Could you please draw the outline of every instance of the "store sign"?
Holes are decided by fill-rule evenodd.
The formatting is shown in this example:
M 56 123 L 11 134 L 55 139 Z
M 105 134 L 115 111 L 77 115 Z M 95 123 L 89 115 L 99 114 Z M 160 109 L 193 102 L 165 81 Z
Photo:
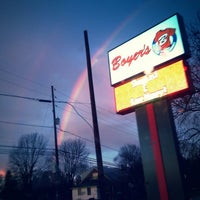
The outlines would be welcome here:
M 183 44 L 182 38 L 177 15 L 175 15 L 161 23 L 157 25 L 125 43 L 112 50 L 108 51 L 109 64 L 111 81 L 111 85 L 114 85 L 124 80 L 149 70 L 155 67 L 182 55 L 185 54 L 185 50 Z
M 133 79 L 126 83 L 120 86 L 115 87 L 114 89 L 116 105 L 116 109 L 117 113 L 124 113 L 134 109 L 134 107 L 148 102 L 152 100 L 156 99 L 188 89 L 189 87 L 186 75 L 184 64 L 182 60 L 177 62 L 155 71 L 147 75 L 143 76 L 139 78 Z

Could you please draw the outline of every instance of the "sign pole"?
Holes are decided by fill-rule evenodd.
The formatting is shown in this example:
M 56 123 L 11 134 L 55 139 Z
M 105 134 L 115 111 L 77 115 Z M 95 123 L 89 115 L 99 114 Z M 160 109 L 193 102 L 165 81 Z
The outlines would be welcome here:
M 164 172 L 164 168 L 161 155 L 160 144 L 158 138 L 158 133 L 157 131 L 155 117 L 152 104 L 148 104 L 143 106 L 136 109 L 136 115 L 138 127 L 140 143 L 141 153 L 143 163 L 143 167 L 145 180 L 145 184 L 147 196 L 147 199 L 152 200 L 150 199 L 158 200 L 163 199 L 161 200 L 166 200 L 168 199 L 168 195 L 166 186 L 166 182 Z
M 147 104 L 136 109 L 136 114 L 138 126 L 139 135 L 141 151 L 142 156 L 146 190 L 148 199 L 161 200 L 170 200 L 185 199 L 182 176 L 181 175 L 179 165 L 179 161 L 176 146 L 176 141 L 174 137 L 174 130 L 167 100 L 161 100 L 156 102 Z
M 181 199 L 186 199 L 184 179 L 183 177 L 181 165 L 181 158 L 180 153 L 178 147 L 178 140 L 176 134 L 174 122 L 170 104 L 168 100 L 166 99 L 162 99 L 154 103 L 154 110 L 156 118 L 157 123 L 157 127 L 159 135 L 159 140 L 160 142 L 162 155 L 163 159 L 163 163 L 165 167 L 165 173 L 168 190 L 170 200 Z

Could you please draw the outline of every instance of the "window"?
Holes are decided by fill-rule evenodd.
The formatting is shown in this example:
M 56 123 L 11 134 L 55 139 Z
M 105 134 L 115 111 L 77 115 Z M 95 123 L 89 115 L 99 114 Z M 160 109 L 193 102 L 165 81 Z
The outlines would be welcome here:
M 82 195 L 81 188 L 78 188 L 78 194 L 79 196 Z
M 92 179 L 97 179 L 98 177 L 98 173 L 97 172 L 93 172 L 92 177 Z
M 87 195 L 91 195 L 91 188 L 89 186 L 87 189 Z

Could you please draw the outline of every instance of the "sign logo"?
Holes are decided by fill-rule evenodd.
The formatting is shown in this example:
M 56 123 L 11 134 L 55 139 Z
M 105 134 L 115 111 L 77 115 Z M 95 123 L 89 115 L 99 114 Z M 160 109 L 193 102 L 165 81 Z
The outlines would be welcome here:
M 118 85 L 132 77 L 141 75 L 141 74 L 150 72 L 152 68 L 156 68 L 164 63 L 166 64 L 174 59 L 184 55 L 186 53 L 185 50 L 180 29 L 178 15 L 175 15 L 162 22 L 131 39 L 125 42 L 113 49 L 108 52 L 109 65 L 110 71 L 111 85 L 114 86 Z
M 159 30 L 156 34 L 152 44 L 152 48 L 154 53 L 158 55 L 164 55 L 169 52 L 171 52 L 174 48 L 177 42 L 176 29 L 174 28 L 167 28 L 163 30 Z

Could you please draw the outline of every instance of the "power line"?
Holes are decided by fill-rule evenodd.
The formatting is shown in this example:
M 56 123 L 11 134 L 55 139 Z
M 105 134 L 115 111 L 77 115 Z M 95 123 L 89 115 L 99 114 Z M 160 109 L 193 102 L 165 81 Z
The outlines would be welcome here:
M 21 74 L 13 73 L 13 72 L 8 70 L 1 67 L 0 66 L 0 70 L 5 73 L 7 73 L 18 78 L 23 79 L 26 81 L 32 82 L 33 83 L 38 86 L 41 86 L 47 88 L 47 86 L 41 83 L 37 82 L 34 80 L 29 79 L 26 77 L 21 76 Z M 106 112 L 111 114 L 113 115 L 114 113 L 106 109 L 99 106 L 97 106 L 98 113 L 99 111 L 98 107 L 99 109 L 100 107 L 100 111 L 103 115 Z M 91 103 L 82 102 L 79 102 L 75 101 L 77 102 L 72 101 L 68 101 L 68 103 L 73 104 L 82 104 L 86 105 Z M 62 91 L 57 90 L 60 94 L 65 95 Z M 62 103 L 65 101 L 57 101 L 58 103 L 62 102 Z M 37 100 L 39 99 L 31 98 L 33 100 Z M 131 120 L 127 120 L 130 121 L 131 124 L 132 122 Z M 116 128 L 118 129 L 119 127 L 115 127 L 116 130 Z M 16 83 L 12 83 L 15 85 L 16 85 Z M 105 119 L 101 119 L 99 120 L 103 120 Z M 28 89 L 29 91 L 31 90 L 29 89 Z M 135 135 L 136 137 L 138 136 L 136 135 Z M 26 87 L 25 89 L 27 89 Z M 15 96 L 17 96 L 16 94 Z M 29 98 L 28 96 L 27 98 Z
M 47 88 L 47 86 L 41 83 L 37 82 L 34 80 L 29 79 L 26 77 L 21 76 L 21 74 L 14 73 L 13 71 L 9 71 L 4 69 L 5 68 L 0 67 L 0 69 L 1 71 L 10 75 L 16 78 L 20 78 L 21 81 L 22 79 L 26 81 L 30 82 L 38 86 L 45 88 Z M 23 86 L 17 83 L 11 81 L 5 80 L 3 80 L 2 78 L 0 79 L 14 85 L 15 86 L 17 85 L 24 89 L 25 89 L 29 91 L 31 90 L 37 92 L 37 93 L 41 93 L 41 92 L 31 88 L 24 87 L 24 83 Z M 48 96 L 50 95 L 45 95 Z
M 10 94 L 0 93 L 0 96 L 2 96 L 18 98 L 30 100 L 41 102 L 50 103 L 52 103 L 52 100 L 36 98 L 24 96 Z M 57 101 L 55 100 L 56 103 L 65 103 L 71 106 L 75 112 L 81 119 L 85 121 L 90 128 L 93 128 L 91 124 L 81 115 L 72 103 L 75 103 L 73 102 L 63 101 L 61 100 Z M 20 123 L 4 121 L 0 121 L 0 123 L 4 123 L 16 125 L 20 125 L 36 127 L 47 128 L 53 128 L 52 126 L 48 126 L 36 125 L 32 124 Z M 60 129 L 59 129 L 60 131 L 68 133 L 74 136 L 87 141 L 90 142 L 94 143 L 93 141 L 86 138 L 80 136 L 74 133 Z M 118 151 L 118 150 L 105 145 L 100 145 L 106 148 L 111 150 Z
M 74 102 L 72 102 L 59 100 L 56 101 L 55 99 L 55 103 L 65 103 L 71 106 L 77 115 L 88 124 L 88 127 L 89 125 L 92 129 L 92 126 L 85 117 L 83 117 L 73 104 L 83 104 L 85 105 L 90 103 Z M 44 99 L 37 98 L 31 97 L 22 96 L 18 95 L 14 95 L 10 94 L 0 93 L 0 96 L 4 96 L 18 98 L 30 100 L 41 102 L 50 103 L 52 103 L 52 100 Z M 112 114 L 111 112 L 104 109 L 100 107 L 99 107 L 101 111 L 99 111 L 103 114 L 102 110 L 104 110 L 109 113 Z
M 35 127 L 48 128 L 53 128 L 53 126 L 47 126 L 41 125 L 29 124 L 25 123 L 13 122 L 0 120 L 0 123 L 10 124 L 17 125 L 28 126 Z
M 60 131 L 63 132 L 68 133 L 74 136 L 87 141 L 94 144 L 95 143 L 91 140 L 83 137 L 71 132 L 65 131 L 59 128 Z M 102 146 L 111 150 L 117 151 L 119 150 L 109 147 L 111 146 L 101 145 Z
M 8 154 L 12 151 L 10 150 L 17 149 L 38 149 L 40 148 L 26 147 L 21 147 L 17 146 L 5 145 L 0 144 L 0 154 Z M 113 163 L 108 161 L 104 161 L 102 162 L 106 165 L 105 166 L 115 167 L 117 166 Z M 87 158 L 88 162 L 92 163 L 96 163 L 96 159 L 91 157 L 89 157 Z M 52 153 L 56 150 L 52 148 L 45 148 L 43 149 L 50 153 Z M 72 154 L 71 152 L 67 152 L 61 149 L 57 150 L 60 152 L 62 152 L 68 154 Z
M 117 126 L 113 127 L 111 123 L 108 123 L 108 122 L 111 118 L 114 122 L 116 118 L 116 121 L 120 120 L 121 122 L 120 117 L 122 116 L 117 115 L 114 113 L 101 107 L 97 106 L 98 120 L 101 124 L 105 124 L 108 127 L 113 129 L 112 133 L 113 132 L 116 131 L 120 133 L 122 132 L 130 136 L 138 137 L 136 129 L 131 131 L 131 133 L 122 128 L 123 127 Z M 85 107 L 86 105 L 86 109 L 90 109 L 89 108 L 88 106 L 91 104 L 87 103 L 83 103 L 80 102 L 76 103 L 81 105 L 76 105 L 76 110 L 79 110 L 79 114 L 81 110 L 82 112 L 83 113 L 87 115 L 90 111 L 83 109 L 83 107 L 79 107 L 83 105 Z M 123 123 L 133 123 L 133 120 L 127 119 L 126 117 L 125 121 L 123 117 Z M 75 102 L 70 102 L 70 104 L 73 104 L 77 102 Z M 64 109 L 66 109 L 65 107 Z
M 91 124 L 85 119 L 86 118 L 82 116 L 75 107 L 75 106 L 71 104 L 73 103 L 68 102 L 64 102 L 66 103 L 72 107 L 75 112 L 81 119 L 87 123 L 90 128 L 93 128 Z M 60 102 L 64 103 L 62 101 L 58 101 L 58 103 Z
M 35 98 L 22 96 L 16 95 L 6 94 L 0 93 L 0 96 L 15 97 L 16 98 L 26 99 L 36 101 L 41 101 L 42 103 L 43 99 L 41 99 Z M 46 101 L 48 100 L 43 100 Z M 50 102 L 52 101 L 47 101 Z
M 106 113 L 100 110 L 105 110 L 100 107 L 99 111 L 97 111 L 98 113 L 98 119 L 102 127 L 102 125 L 104 125 L 109 128 L 110 132 L 114 133 L 115 132 L 122 134 L 123 132 L 123 135 L 126 134 L 129 136 L 133 136 L 134 138 L 138 138 L 137 131 L 138 130 L 132 131 L 131 132 L 131 133 L 119 126 L 118 127 L 119 122 L 114 128 L 110 122 L 109 121 L 110 119 L 114 121 L 119 119 L 119 116 L 117 116 L 112 113 L 107 111 Z M 76 110 L 79 110 L 79 115 L 81 112 L 88 116 L 89 112 L 88 110 L 83 109 L 82 105 L 84 107 L 89 105 L 89 103 L 82 103 L 78 102 L 77 104 L 80 104 L 80 106 L 78 105 L 75 106 Z M 126 120 L 125 122 L 128 123 L 128 122 L 133 123 L 129 120 Z M 87 117 L 84 117 L 84 121 L 87 120 L 87 121 L 89 120 L 85 118 Z M 75 102 L 70 102 L 70 104 L 77 103 Z M 67 108 L 65 108 L 63 109 L 67 111 Z M 71 110 L 68 110 L 68 112 L 71 112 Z M 87 106 L 86 109 L 89 109 Z M 123 124 L 124 122 L 124 120 L 123 119 Z M 84 115 L 82 114 L 81 114 L 82 116 Z M 91 114 L 90 112 L 90 114 L 89 117 Z M 76 112 L 75 114 L 77 114 Z
M 44 99 L 29 97 L 16 95 L 6 94 L 0 93 L 0 96 L 4 96 L 18 98 L 30 100 L 42 102 L 47 103 L 52 103 L 52 100 Z M 91 124 L 81 115 L 72 103 L 71 103 L 67 101 L 60 101 L 62 100 L 56 101 L 56 100 L 53 102 L 58 103 L 65 103 L 70 105 L 78 116 L 87 123 L 90 128 L 93 128 Z
M 10 124 L 17 125 L 25 126 L 34 127 L 49 128 L 51 128 L 52 130 L 53 126 L 47 126 L 39 125 L 31 124 L 23 123 L 13 122 L 0 120 L 0 123 Z M 81 139 L 91 143 L 95 143 L 93 141 L 84 137 L 80 136 L 77 134 L 73 133 L 69 131 L 63 130 L 59 128 L 56 130 L 60 130 L 59 131 L 67 133 Z M 118 150 L 111 147 L 109 147 L 111 146 L 101 145 L 106 148 L 114 151 L 118 151 Z

